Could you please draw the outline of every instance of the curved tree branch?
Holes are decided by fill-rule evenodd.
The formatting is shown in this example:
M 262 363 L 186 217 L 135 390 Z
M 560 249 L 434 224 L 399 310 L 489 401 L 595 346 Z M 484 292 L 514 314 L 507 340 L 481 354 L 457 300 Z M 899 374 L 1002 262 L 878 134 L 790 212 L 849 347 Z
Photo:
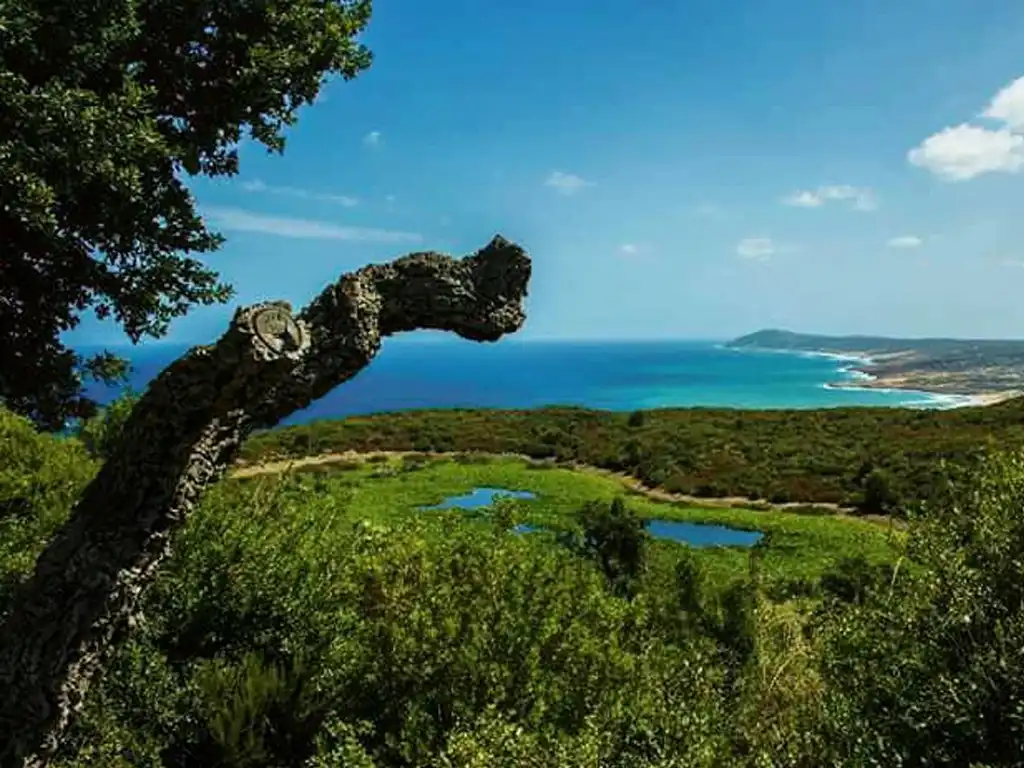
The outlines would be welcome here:
M 233 461 L 244 438 L 256 427 L 267 427 L 316 400 L 363 369 L 379 351 L 382 337 L 416 329 L 442 329 L 476 341 L 493 341 L 522 327 L 531 262 L 522 249 L 499 236 L 475 255 L 459 260 L 434 253 L 418 253 L 341 276 L 295 318 L 286 302 L 272 302 L 238 310 L 227 331 L 215 345 L 195 347 L 156 377 L 136 406 L 112 455 L 83 493 L 69 519 L 40 556 L 32 575 L 19 589 L 10 614 L 0 630 L 0 767 L 43 766 L 48 761 L 120 631 L 129 625 L 139 597 L 169 551 L 170 534 L 184 523 L 203 493 Z

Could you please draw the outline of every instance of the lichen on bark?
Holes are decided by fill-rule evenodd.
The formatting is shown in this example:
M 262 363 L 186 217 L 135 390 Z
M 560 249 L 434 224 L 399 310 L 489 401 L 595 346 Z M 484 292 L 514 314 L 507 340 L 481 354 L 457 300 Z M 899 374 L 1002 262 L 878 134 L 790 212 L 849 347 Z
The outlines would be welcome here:
M 138 599 L 168 553 L 171 534 L 184 523 L 201 496 L 234 460 L 242 442 L 253 429 L 270 427 L 357 374 L 375 357 L 385 336 L 420 329 L 447 330 L 472 341 L 494 341 L 521 328 L 532 262 L 521 248 L 499 236 L 475 254 L 459 260 L 433 252 L 417 253 L 343 275 L 294 317 L 287 302 L 271 302 L 237 310 L 226 333 L 213 345 L 195 347 L 168 367 L 152 382 L 136 405 L 111 456 L 77 502 L 69 518 L 41 554 L 30 577 L 20 587 L 0 632 L 0 767 L 45 766 L 120 633 L 130 626 Z

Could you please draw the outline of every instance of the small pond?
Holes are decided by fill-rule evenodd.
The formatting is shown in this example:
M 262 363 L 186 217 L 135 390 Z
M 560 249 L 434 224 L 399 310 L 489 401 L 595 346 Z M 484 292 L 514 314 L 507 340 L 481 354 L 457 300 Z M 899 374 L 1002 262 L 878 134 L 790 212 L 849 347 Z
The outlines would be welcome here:
M 757 544 L 763 536 L 762 532 L 742 530 L 720 525 L 663 520 L 648 520 L 647 529 L 652 537 L 684 543 L 694 547 L 736 546 L 741 547 L 751 547 Z
M 535 499 L 536 495 L 527 491 L 512 491 L 503 489 L 482 487 L 474 489 L 468 493 L 446 498 L 438 505 L 419 507 L 423 510 L 468 509 L 479 509 L 487 507 L 502 499 L 513 499 L 526 500 Z
M 647 521 L 646 529 L 652 537 L 683 543 L 695 547 L 731 546 L 736 547 L 752 547 L 762 539 L 764 533 L 731 528 L 727 526 L 655 519 Z M 449 497 L 436 505 L 420 507 L 421 510 L 435 510 L 458 509 L 479 510 L 490 506 L 502 498 L 524 500 L 537 499 L 536 494 L 526 491 L 514 491 L 497 488 L 481 487 L 464 494 Z M 519 524 L 512 529 L 518 533 L 538 532 L 542 528 L 528 524 Z

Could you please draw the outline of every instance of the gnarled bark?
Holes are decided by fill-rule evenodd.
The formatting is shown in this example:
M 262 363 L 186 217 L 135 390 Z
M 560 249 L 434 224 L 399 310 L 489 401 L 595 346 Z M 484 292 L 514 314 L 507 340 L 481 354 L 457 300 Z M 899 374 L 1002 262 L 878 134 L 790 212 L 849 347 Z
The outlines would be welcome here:
M 112 455 L 84 492 L 67 522 L 37 560 L 34 572 L 18 591 L 11 614 L 0 629 L 0 767 L 45 766 L 120 630 L 128 626 L 139 597 L 169 550 L 170 536 L 186 519 L 206 488 L 223 474 L 251 429 L 271 426 L 357 374 L 377 354 L 383 336 L 418 329 L 440 329 L 477 341 L 493 341 L 520 328 L 525 319 L 523 304 L 532 265 L 522 249 L 498 236 L 477 254 L 460 260 L 434 253 L 419 253 L 345 274 L 294 318 L 287 303 L 277 302 L 240 309 L 217 344 L 194 348 L 159 374 L 135 408 Z

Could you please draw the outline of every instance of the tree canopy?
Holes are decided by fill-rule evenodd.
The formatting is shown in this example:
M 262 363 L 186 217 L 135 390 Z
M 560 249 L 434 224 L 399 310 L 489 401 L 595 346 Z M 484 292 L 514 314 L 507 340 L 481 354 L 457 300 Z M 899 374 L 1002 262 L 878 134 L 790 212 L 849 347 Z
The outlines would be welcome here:
M 126 371 L 126 362 L 110 353 L 88 356 L 71 350 L 61 337 L 90 312 L 116 321 L 132 342 L 165 334 L 170 321 L 195 306 L 227 301 L 232 291 L 199 257 L 218 249 L 223 239 L 204 224 L 184 180 L 188 176 L 231 176 L 239 171 L 238 144 L 249 137 L 277 153 L 284 149 L 283 129 L 294 123 L 299 108 L 314 101 L 327 75 L 351 79 L 370 65 L 372 55 L 356 38 L 370 20 L 371 0 L 293 0 L 284 4 L 258 0 L 6 0 L 0 4 L 0 329 L 0 401 L 47 429 L 60 429 L 69 418 L 89 416 L 96 406 L 82 392 L 87 377 L 116 382 Z

